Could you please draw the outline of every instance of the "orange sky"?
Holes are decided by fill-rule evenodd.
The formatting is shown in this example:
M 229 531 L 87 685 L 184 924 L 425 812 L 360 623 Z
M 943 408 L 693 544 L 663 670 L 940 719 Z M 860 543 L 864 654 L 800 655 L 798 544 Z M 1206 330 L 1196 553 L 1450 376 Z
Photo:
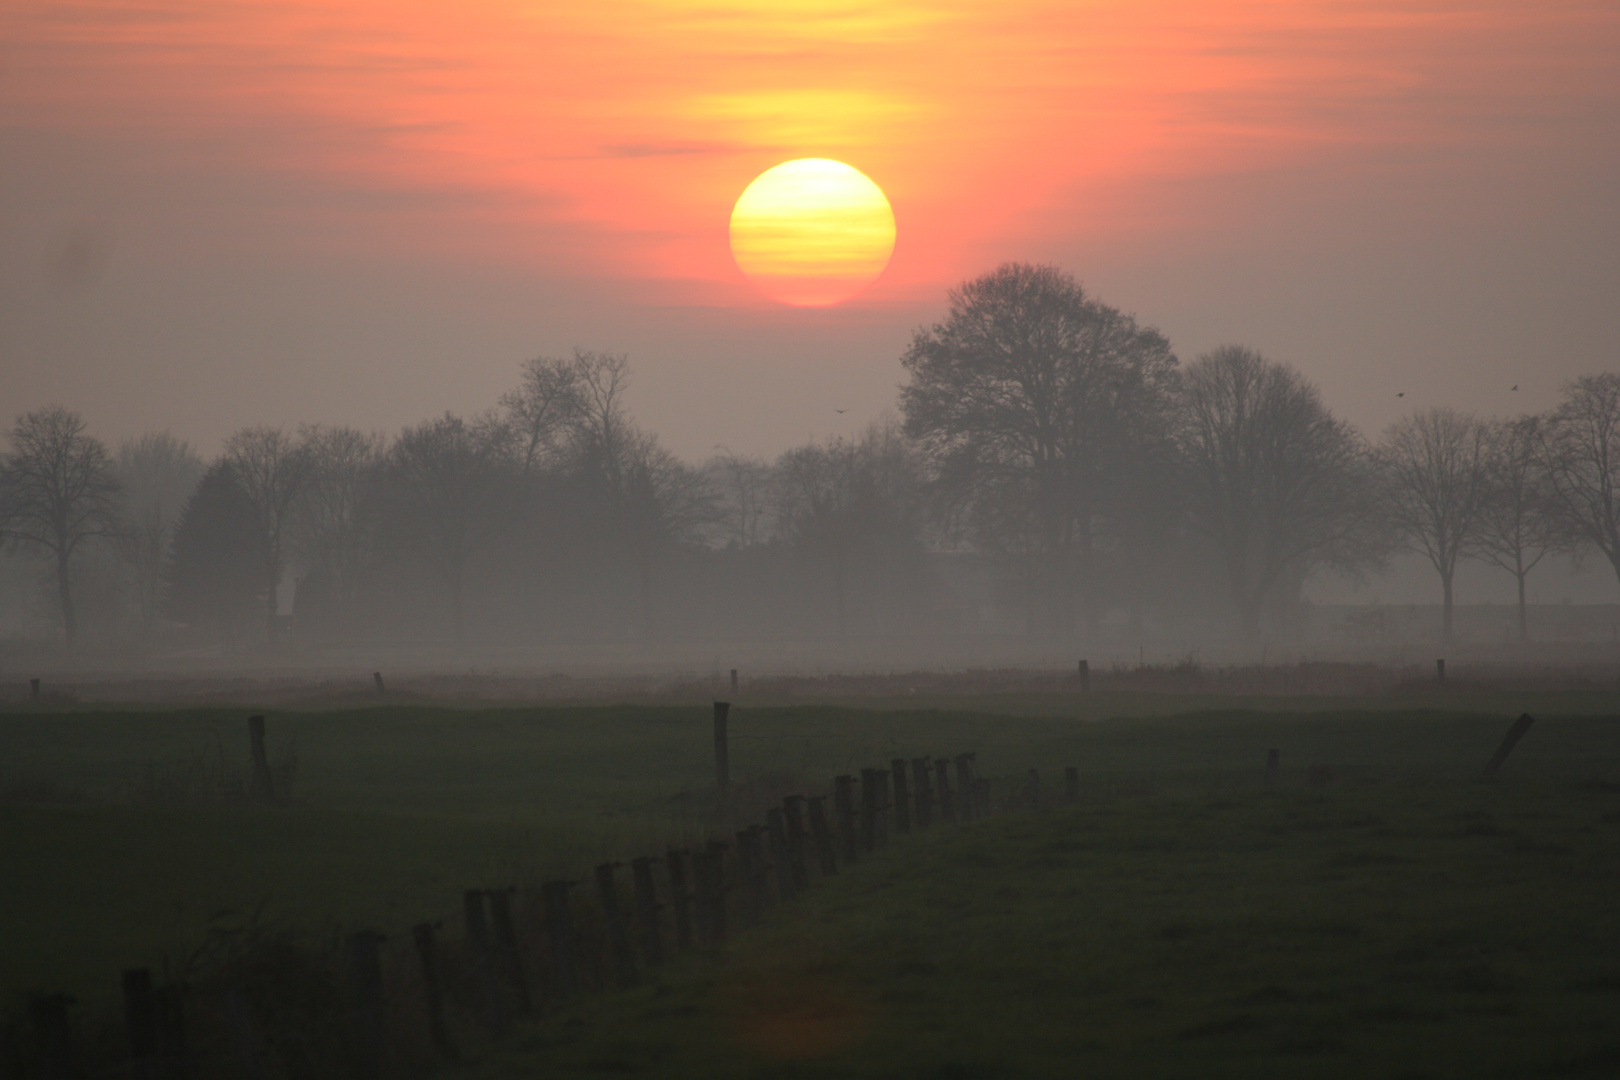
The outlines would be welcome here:
M 1238 257 L 1255 289 L 1254 268 L 1307 222 L 1327 275 L 1364 254 L 1366 221 L 1387 222 L 1392 234 L 1456 226 L 1444 244 L 1510 214 L 1573 232 L 1599 190 L 1616 174 L 1620 8 L 1605 2 L 1377 2 L 1373 0 L 1100 0 L 1067 4 L 912 0 L 886 4 L 644 0 L 581 3 L 414 0 L 7 0 L 0 4 L 0 146 L 14 175 L 0 181 L 0 230 L 30 243 L 105 227 L 153 267 L 225 260 L 287 267 L 451 264 L 512 281 L 564 279 L 647 328 L 633 344 L 659 340 L 646 312 L 769 309 L 731 264 L 725 224 L 735 197 L 758 172 L 791 157 L 833 157 L 853 164 L 885 188 L 900 236 L 889 271 L 855 306 L 906 327 L 937 310 L 944 288 L 1007 257 L 1051 258 L 1115 287 L 1150 320 L 1181 320 L 1193 345 L 1225 328 L 1197 323 L 1198 308 L 1225 301 L 1143 278 L 1143 262 L 1175 251 L 1217 268 Z M 34 373 L 16 384 L 25 394 L 62 397 L 79 384 Z M 1231 238 L 1258 229 L 1260 249 Z M 28 341 L 57 341 L 37 325 Z

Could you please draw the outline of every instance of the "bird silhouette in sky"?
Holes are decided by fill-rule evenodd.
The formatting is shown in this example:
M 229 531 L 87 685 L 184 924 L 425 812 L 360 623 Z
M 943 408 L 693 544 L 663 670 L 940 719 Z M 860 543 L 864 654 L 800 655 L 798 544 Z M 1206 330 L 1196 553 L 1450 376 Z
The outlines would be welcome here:
M 842 415 L 848 411 L 846 407 L 845 409 L 834 409 L 835 413 Z
M 1516 384 L 1511 387 L 1511 391 L 1518 391 L 1519 387 L 1517 384 Z
M 1397 395 L 1398 398 L 1404 398 L 1404 392 L 1398 392 Z

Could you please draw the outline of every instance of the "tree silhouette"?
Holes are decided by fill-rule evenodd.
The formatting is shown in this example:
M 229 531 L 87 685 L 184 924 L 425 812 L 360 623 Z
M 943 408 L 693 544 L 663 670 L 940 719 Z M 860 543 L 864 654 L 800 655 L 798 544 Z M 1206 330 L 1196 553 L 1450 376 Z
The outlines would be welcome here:
M 85 433 L 85 424 L 79 414 L 55 405 L 19 417 L 10 435 L 11 448 L 0 472 L 0 522 L 13 545 L 45 555 L 52 563 L 65 640 L 71 647 L 79 632 L 70 574 L 75 557 L 92 540 L 118 534 L 118 488 L 109 454 L 101 442 Z

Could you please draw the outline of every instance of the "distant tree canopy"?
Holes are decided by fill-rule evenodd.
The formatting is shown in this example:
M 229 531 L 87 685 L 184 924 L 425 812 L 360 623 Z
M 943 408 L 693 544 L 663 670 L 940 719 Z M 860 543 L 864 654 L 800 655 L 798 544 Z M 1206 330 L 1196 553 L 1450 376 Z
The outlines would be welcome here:
M 1018 632 L 1043 641 L 1138 642 L 1154 629 L 1183 636 L 1225 621 L 1253 640 L 1303 626 L 1306 581 L 1323 572 L 1363 573 L 1403 546 L 1428 558 L 1440 582 L 1441 632 L 1450 633 L 1457 568 L 1472 559 L 1516 579 L 1521 636 L 1530 634 L 1526 581 L 1551 552 L 1600 552 L 1620 575 L 1620 374 L 1576 379 L 1548 415 L 1489 421 L 1440 408 L 1416 412 L 1392 424 L 1374 447 L 1329 409 L 1300 370 L 1232 343 L 1181 366 L 1163 334 L 1098 299 L 1058 267 L 1007 263 L 950 291 L 942 320 L 915 333 L 902 357 L 901 420 L 883 418 L 852 437 L 812 437 L 769 460 L 724 452 L 699 465 L 680 460 L 630 414 L 628 358 L 590 350 L 528 360 L 488 412 L 434 417 L 387 436 L 339 426 L 245 427 L 206 466 L 184 441 L 160 432 L 124 443 L 115 459 L 68 409 L 41 408 L 18 419 L 0 461 L 0 540 L 50 567 L 28 609 L 58 613 L 68 641 L 88 622 L 140 636 L 258 648 L 284 637 L 277 598 L 293 585 L 295 639 L 448 642 L 726 640 Z
M 1164 335 L 1088 295 L 1074 279 L 1055 267 L 1009 263 L 950 292 L 946 320 L 916 334 L 901 360 L 911 380 L 900 391 L 906 433 L 919 442 L 935 474 L 938 490 L 983 547 L 1001 554 L 1022 567 L 1032 594 L 1043 598 L 1044 630 L 1067 631 L 1081 612 L 1093 623 L 1098 615 L 1096 552 L 1106 536 L 1117 534 L 1134 494 L 1117 481 L 1131 468 L 1140 446 L 1158 440 L 1175 383 L 1176 360 Z

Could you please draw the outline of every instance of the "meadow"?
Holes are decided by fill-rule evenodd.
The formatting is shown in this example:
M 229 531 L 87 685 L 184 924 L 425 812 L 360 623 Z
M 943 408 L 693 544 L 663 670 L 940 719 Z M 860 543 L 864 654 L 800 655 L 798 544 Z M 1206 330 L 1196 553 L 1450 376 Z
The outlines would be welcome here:
M 422 703 L 269 711 L 270 756 L 292 788 L 283 806 L 247 799 L 246 708 L 33 707 L 0 713 L 0 905 L 10 927 L 0 944 L 0 992 L 14 1013 L 32 994 L 69 992 L 90 1028 L 114 1015 L 120 970 L 205 971 L 208 945 L 248 926 L 318 936 L 371 927 L 402 941 L 416 922 L 454 919 L 463 889 L 587 877 L 592 865 L 725 835 L 788 792 L 826 793 L 833 776 L 898 758 L 974 751 L 1002 811 L 986 822 L 914 836 L 822 883 L 725 947 L 671 964 L 640 989 L 543 1009 L 523 1034 L 487 1045 L 456 1068 L 477 1073 L 706 1075 L 1069 1076 L 1075 1062 L 1105 1075 L 1571 1075 L 1612 1073 L 1620 1038 L 1609 1021 L 1620 988 L 1620 928 L 1611 904 L 1620 868 L 1620 694 L 1467 691 L 1350 698 L 1205 696 L 1127 692 L 807 701 L 743 697 L 731 713 L 733 799 L 714 799 L 709 710 L 701 703 L 462 708 Z M 1520 710 L 1539 718 L 1496 781 L 1480 782 L 1482 766 Z M 1065 765 L 1080 771 L 1079 802 L 1051 806 Z M 1044 777 L 1045 810 L 1021 798 L 1030 767 Z M 1277 788 L 1262 783 L 1267 749 L 1283 755 Z

